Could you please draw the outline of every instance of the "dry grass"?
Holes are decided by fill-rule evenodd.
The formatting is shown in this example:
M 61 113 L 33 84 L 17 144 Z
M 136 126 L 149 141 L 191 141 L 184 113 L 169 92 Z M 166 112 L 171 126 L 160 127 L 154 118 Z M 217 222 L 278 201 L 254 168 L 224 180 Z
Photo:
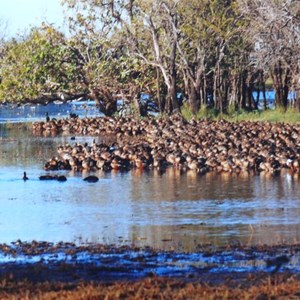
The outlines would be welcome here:
M 43 299 L 47 300 L 54 299 L 70 299 L 74 300 L 83 299 L 168 299 L 203 299 L 207 300 L 212 299 L 300 299 L 300 281 L 291 276 L 281 275 L 277 275 L 274 277 L 266 277 L 258 282 L 256 277 L 249 277 L 248 283 L 248 287 L 230 287 L 230 284 L 219 286 L 213 286 L 197 283 L 184 282 L 172 279 L 154 278 L 149 278 L 134 282 L 121 282 L 97 284 L 93 283 L 83 283 L 76 285 L 72 284 L 46 283 L 33 284 L 28 282 L 24 282 L 2 281 L 0 285 L 0 299 Z

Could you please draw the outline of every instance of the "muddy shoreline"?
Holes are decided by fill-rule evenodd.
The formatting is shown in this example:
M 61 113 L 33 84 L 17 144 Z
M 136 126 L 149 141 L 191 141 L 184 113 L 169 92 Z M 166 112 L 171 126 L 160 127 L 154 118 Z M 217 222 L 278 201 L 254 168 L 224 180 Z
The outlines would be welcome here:
M 137 280 L 152 277 L 174 278 L 185 281 L 201 280 L 209 284 L 220 284 L 230 277 L 243 281 L 250 274 L 267 274 L 272 275 L 286 272 L 299 276 L 298 264 L 300 257 L 300 244 L 289 245 L 259 246 L 253 246 L 229 245 L 225 247 L 216 247 L 212 245 L 199 245 L 197 251 L 191 252 L 163 251 L 153 249 L 149 247 L 142 248 L 126 246 L 119 247 L 112 245 L 92 244 L 79 246 L 72 243 L 62 243 L 55 244 L 51 243 L 34 241 L 30 243 L 18 241 L 9 245 L 5 244 L 0 244 L 1 266 L 0 274 L 2 278 L 11 275 L 18 280 L 27 279 L 33 282 L 42 282 L 46 281 L 57 282 L 70 282 L 77 283 L 81 281 L 111 282 L 121 280 Z
M 298 295 L 300 280 L 298 267 L 300 251 L 300 244 L 250 247 L 238 245 L 231 245 L 216 248 L 212 245 L 199 245 L 199 251 L 191 253 L 179 253 L 175 251 L 161 251 L 148 248 L 132 248 L 128 246 L 120 247 L 96 244 L 84 245 L 79 246 L 71 243 L 24 242 L 18 241 L 9 245 L 1 244 L 0 293 L 1 299 L 8 299 L 13 296 L 22 299 L 34 297 L 38 299 L 61 299 L 67 297 L 71 299 L 124 299 L 136 299 L 137 294 L 139 299 L 154 298 L 164 294 L 167 299 L 205 299 L 209 296 L 213 299 L 226 295 L 230 299 L 236 299 L 245 297 L 267 299 L 272 293 L 277 296 L 288 295 Z

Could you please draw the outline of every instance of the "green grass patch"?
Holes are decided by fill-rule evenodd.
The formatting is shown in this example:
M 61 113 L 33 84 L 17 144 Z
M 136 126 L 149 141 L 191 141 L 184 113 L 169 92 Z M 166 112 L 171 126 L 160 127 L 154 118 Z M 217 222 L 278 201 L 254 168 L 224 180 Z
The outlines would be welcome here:
M 219 112 L 214 109 L 202 108 L 199 111 L 196 115 L 193 115 L 187 106 L 182 106 L 182 112 L 183 116 L 188 120 L 189 120 L 193 117 L 197 119 L 203 119 L 208 118 L 213 120 L 217 120 L 224 119 L 231 122 L 246 121 L 261 121 L 276 122 L 291 123 L 295 124 L 296 123 L 300 123 L 300 113 L 290 107 L 286 112 L 282 109 L 256 110 L 252 111 L 238 110 L 237 111 L 232 108 L 229 108 L 227 113 L 220 114 Z
M 273 122 L 294 123 L 300 123 L 300 113 L 296 111 L 293 109 L 289 109 L 285 111 L 281 109 L 275 109 L 273 110 L 269 109 L 271 110 L 259 111 L 260 110 L 250 112 L 240 111 L 230 115 L 224 115 L 224 119 L 228 120 L 229 121 L 243 121 L 241 120 L 250 121 L 264 121 Z
M 196 115 L 193 114 L 191 110 L 186 103 L 181 107 L 181 112 L 182 114 L 185 119 L 190 120 L 191 118 L 202 119 L 209 118 L 216 119 L 220 119 L 220 115 L 218 111 L 216 109 L 212 108 L 207 108 L 206 106 L 202 106 Z

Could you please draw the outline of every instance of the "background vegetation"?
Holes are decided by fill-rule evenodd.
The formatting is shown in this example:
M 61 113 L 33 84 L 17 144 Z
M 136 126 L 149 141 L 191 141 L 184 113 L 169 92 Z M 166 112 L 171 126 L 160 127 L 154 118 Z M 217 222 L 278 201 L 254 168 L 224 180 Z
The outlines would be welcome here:
M 69 31 L 66 35 L 52 26 L 44 23 L 38 28 L 32 28 L 27 36 L 19 36 L 9 40 L 0 37 L 0 102 L 38 102 L 45 103 L 59 99 L 63 101 L 83 97 L 95 100 L 101 111 L 107 115 L 112 115 L 117 111 L 117 99 L 123 99 L 124 103 L 140 115 L 147 114 L 142 95 L 147 94 L 156 105 L 161 113 L 170 114 L 180 111 L 194 115 L 211 112 L 215 114 L 236 113 L 237 119 L 241 111 L 251 111 L 259 109 L 259 98 L 263 99 L 262 104 L 263 108 L 267 108 L 266 93 L 266 84 L 276 90 L 275 107 L 284 112 L 290 107 L 300 112 L 300 5 L 298 0 L 166 0 L 162 1 L 156 0 L 62 0 L 62 4 L 66 10 L 66 20 L 69 26 Z M 257 97 L 253 97 L 253 91 L 257 91 Z M 292 92 L 292 100 L 287 99 Z

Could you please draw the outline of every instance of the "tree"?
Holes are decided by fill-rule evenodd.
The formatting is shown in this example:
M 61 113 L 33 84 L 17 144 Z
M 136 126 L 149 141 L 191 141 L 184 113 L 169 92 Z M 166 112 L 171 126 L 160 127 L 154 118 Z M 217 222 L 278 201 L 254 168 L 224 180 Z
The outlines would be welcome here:
M 179 60 L 179 66 L 182 72 L 185 83 L 185 87 L 192 110 L 195 114 L 199 109 L 201 104 L 206 106 L 208 98 L 212 99 L 215 107 L 220 111 L 225 111 L 230 101 L 235 105 L 237 101 L 237 92 L 242 81 L 237 80 L 242 70 L 237 67 L 245 67 L 246 45 L 241 35 L 242 29 L 245 23 L 243 18 L 236 8 L 235 1 L 213 1 L 204 0 L 200 1 L 180 1 L 180 33 L 178 41 Z
M 144 68 L 128 53 L 128 46 L 124 42 L 122 30 L 118 25 L 118 21 L 116 15 L 118 13 L 114 6 L 114 1 L 110 1 L 70 0 L 63 1 L 69 10 L 70 15 L 68 19 L 70 30 L 72 35 L 68 42 L 69 50 L 76 56 L 77 64 L 77 72 L 80 78 L 79 83 L 83 89 L 87 90 L 88 97 L 94 100 L 102 112 L 106 115 L 113 115 L 117 110 L 117 101 L 122 98 L 128 105 L 133 102 L 137 104 L 137 111 L 141 112 L 137 96 L 141 93 L 140 89 L 143 85 L 142 72 L 139 71 Z
M 4 44 L 4 53 L 3 58 L 0 63 L 0 75 L 1 79 L 0 90 L 0 99 L 3 101 L 27 101 L 46 103 L 61 98 L 63 93 L 73 95 L 79 92 L 73 83 L 76 82 L 76 72 L 72 58 L 65 43 L 65 37 L 53 27 L 49 25 L 44 24 L 39 28 L 32 28 L 28 36 L 23 37 L 19 40 L 13 39 Z
M 83 62 L 78 70 L 91 96 L 102 106 L 101 110 L 108 112 L 107 107 L 103 107 L 103 103 L 111 106 L 116 100 L 115 93 L 120 94 L 130 86 L 130 90 L 139 95 L 146 86 L 155 89 L 161 112 L 171 113 L 179 111 L 178 92 L 184 93 L 188 98 L 193 113 L 197 113 L 201 103 L 206 105 L 207 99 L 212 98 L 215 108 L 222 112 L 226 110 L 230 102 L 236 104 L 238 100 L 242 108 L 246 106 L 245 98 L 250 96 L 251 83 L 245 84 L 248 78 L 245 71 L 248 62 L 245 52 L 247 46 L 241 35 L 241 29 L 244 25 L 244 21 L 240 13 L 236 8 L 236 1 L 182 1 L 166 0 L 162 1 L 118 0 L 103 0 L 99 1 L 85 0 L 65 0 L 64 3 L 76 13 L 76 18 L 70 18 L 71 28 L 74 32 L 73 38 L 77 39 L 71 47 L 78 56 L 78 61 Z M 130 75 L 120 78 L 117 72 Z M 248 103 L 251 108 L 252 96 Z M 126 69 L 121 71 L 119 64 Z M 147 90 L 152 96 L 156 93 Z M 114 87 L 108 86 L 113 82 Z M 157 85 L 152 85 L 155 80 Z
M 178 32 L 177 25 L 178 21 L 177 8 L 178 1 L 130 1 L 131 12 L 129 11 L 130 18 L 126 18 L 120 12 L 116 18 L 126 30 L 129 48 L 134 56 L 140 59 L 149 66 L 156 69 L 158 81 L 157 82 L 157 89 L 160 90 L 160 78 L 159 73 L 161 74 L 167 91 L 164 101 L 159 103 L 162 112 L 170 113 L 179 111 L 179 105 L 177 99 L 177 78 L 178 72 L 176 64 L 177 58 L 177 50 Z M 160 97 L 158 92 L 158 99 Z
M 267 71 L 271 76 L 276 94 L 275 103 L 276 107 L 281 107 L 286 109 L 288 105 L 288 95 L 292 86 L 299 91 L 299 43 L 300 39 L 299 28 L 299 2 L 295 0 L 274 0 L 266 1 L 258 0 L 252 1 L 244 0 L 240 0 L 240 8 L 242 12 L 250 21 L 251 25 L 248 29 L 248 36 L 252 37 L 253 50 L 252 56 L 256 63 L 257 68 Z

